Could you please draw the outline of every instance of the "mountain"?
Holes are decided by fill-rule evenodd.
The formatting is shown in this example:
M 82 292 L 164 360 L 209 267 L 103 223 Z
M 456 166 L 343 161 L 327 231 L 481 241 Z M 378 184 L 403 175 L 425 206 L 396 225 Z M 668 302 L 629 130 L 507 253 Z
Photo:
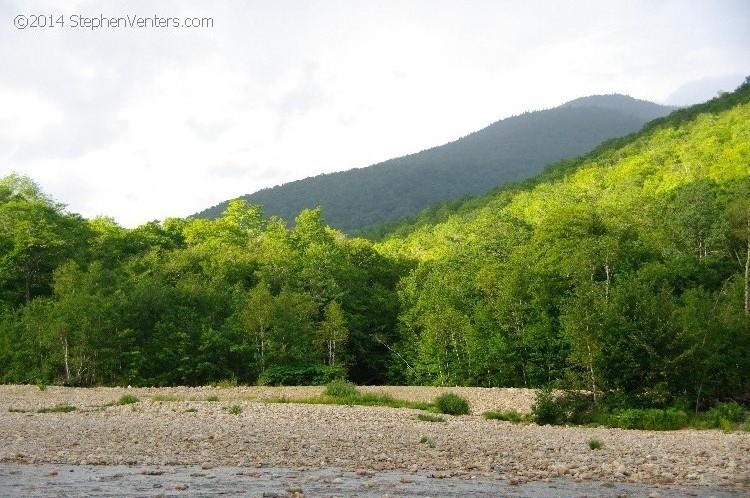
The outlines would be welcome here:
M 252 203 L 262 205 L 267 216 L 276 215 L 290 221 L 304 208 L 322 206 L 327 223 L 346 232 L 356 231 L 414 214 L 431 204 L 468 195 L 478 195 L 507 182 L 528 178 L 541 171 L 546 164 L 585 153 L 605 140 L 635 132 L 652 119 L 669 114 L 675 109 L 621 95 L 600 95 L 577 99 L 553 109 L 531 112 L 501 120 L 485 128 L 450 143 L 367 167 L 311 177 L 260 191 L 241 197 Z M 196 217 L 215 218 L 223 212 L 229 202 L 224 202 L 198 213 Z
M 750 78 L 736 91 L 648 123 L 641 132 L 603 144 L 587 155 L 553 164 L 540 175 L 414 219 L 375 245 L 381 253 L 415 263 L 413 269 L 399 281 L 400 322 L 403 339 L 396 350 L 407 366 L 404 382 L 450 385 L 519 386 L 567 385 L 645 406 L 689 406 L 694 410 L 723 399 L 750 403 Z

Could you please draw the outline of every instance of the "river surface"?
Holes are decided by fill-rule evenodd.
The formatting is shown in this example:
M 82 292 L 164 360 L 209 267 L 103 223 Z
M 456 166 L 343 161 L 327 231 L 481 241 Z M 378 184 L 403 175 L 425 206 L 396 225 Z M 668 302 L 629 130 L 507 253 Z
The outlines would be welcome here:
M 748 490 L 729 486 L 664 486 L 608 481 L 575 481 L 571 479 L 553 479 L 548 481 L 512 482 L 505 479 L 481 477 L 474 478 L 456 477 L 445 478 L 440 473 L 425 471 L 416 473 L 392 471 L 370 472 L 349 472 L 330 468 L 319 470 L 298 470 L 287 468 L 260 468 L 181 466 L 149 467 L 121 466 L 96 466 L 1 463 L 0 468 L 0 497 L 62 497 L 99 496 L 103 497 L 138 496 L 192 497 L 203 496 L 294 497 L 408 497 L 498 497 L 527 498 L 558 497 L 564 498 L 601 497 L 607 498 L 632 497 L 748 497 Z

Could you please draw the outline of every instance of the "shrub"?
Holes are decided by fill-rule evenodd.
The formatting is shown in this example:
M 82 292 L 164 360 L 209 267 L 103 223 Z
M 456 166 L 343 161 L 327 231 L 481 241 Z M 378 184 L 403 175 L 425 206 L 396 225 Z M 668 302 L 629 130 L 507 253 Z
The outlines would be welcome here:
M 483 414 L 484 418 L 488 420 L 497 420 L 508 421 L 514 423 L 519 423 L 523 420 L 523 416 L 518 412 L 514 410 L 503 412 L 488 411 Z
M 336 398 L 356 398 L 359 394 L 355 384 L 342 379 L 337 379 L 327 384 L 323 394 L 329 396 Z
M 467 400 L 456 394 L 448 392 L 439 396 L 434 400 L 434 404 L 441 413 L 452 415 L 463 415 L 469 413 L 469 404 Z
M 445 418 L 441 416 L 437 415 L 433 415 L 428 413 L 422 413 L 418 414 L 418 416 L 419 421 L 432 422 L 445 422 Z
M 535 403 L 532 408 L 532 416 L 535 422 L 541 425 L 552 424 L 558 425 L 567 423 L 578 424 L 586 424 L 592 422 L 596 414 L 595 406 L 593 402 L 593 397 L 586 393 L 575 391 L 568 391 L 563 394 L 556 396 L 549 388 L 537 391 Z
M 721 427 L 722 420 L 729 422 L 738 423 L 745 421 L 745 413 L 743 408 L 735 402 L 729 402 L 727 403 L 720 403 L 706 412 L 705 418 L 710 427 Z
M 238 405 L 234 405 L 229 409 L 229 413 L 233 414 L 234 415 L 240 415 L 242 412 L 242 408 Z
M 219 400 L 219 399 L 218 395 L 212 394 L 213 395 L 208 395 L 205 399 L 205 401 L 210 402 L 218 402 Z
M 590 439 L 588 443 L 590 449 L 593 450 L 597 450 L 602 448 L 603 444 L 600 440 L 596 439 Z
M 625 429 L 664 430 L 674 430 L 686 427 L 689 422 L 687 414 L 682 411 L 670 408 L 665 410 L 659 409 L 633 409 L 617 410 L 607 417 L 606 424 Z
M 543 425 L 563 423 L 565 418 L 561 407 L 556 400 L 550 388 L 537 391 L 534 405 L 532 407 L 532 413 L 534 421 L 538 424 Z
M 117 404 L 120 405 L 124 405 L 137 403 L 140 401 L 139 398 L 132 394 L 126 394 L 122 396 L 118 400 Z

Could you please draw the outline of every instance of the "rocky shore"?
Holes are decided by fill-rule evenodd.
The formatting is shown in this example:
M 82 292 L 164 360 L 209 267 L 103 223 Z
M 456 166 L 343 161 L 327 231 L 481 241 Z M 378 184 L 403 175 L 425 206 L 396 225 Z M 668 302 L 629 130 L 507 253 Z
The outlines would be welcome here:
M 41 390 L 34 386 L 0 386 L 0 463 L 4 472 L 41 465 L 40 472 L 54 472 L 53 466 L 117 466 L 134 469 L 135 475 L 152 470 L 191 468 L 200 473 L 274 475 L 267 469 L 284 469 L 276 472 L 296 474 L 301 481 L 317 474 L 321 484 L 326 472 L 352 476 L 374 482 L 386 475 L 402 476 L 387 480 L 374 496 L 397 493 L 398 485 L 423 480 L 445 483 L 498 482 L 513 489 L 535 483 L 551 485 L 561 482 L 577 491 L 595 486 L 599 496 L 632 486 L 667 497 L 670 489 L 695 490 L 697 495 L 736 496 L 750 494 L 750 433 L 686 430 L 663 432 L 629 431 L 617 429 L 556 427 L 485 420 L 481 415 L 489 409 L 528 411 L 533 403 L 534 392 L 520 389 L 450 388 L 470 401 L 472 414 L 458 417 L 446 416 L 446 422 L 424 422 L 417 419 L 418 410 L 377 407 L 318 405 L 266 402 L 283 397 L 290 400 L 320 394 L 321 387 L 270 388 L 254 387 L 137 389 L 115 388 L 78 389 L 53 387 Z M 388 392 L 399 398 L 429 401 L 447 389 L 415 387 L 369 388 Z M 77 409 L 68 413 L 40 413 L 36 410 L 65 404 Z M 132 394 L 140 401 L 123 405 L 115 404 L 123 394 Z M 589 440 L 601 440 L 602 449 L 590 450 Z

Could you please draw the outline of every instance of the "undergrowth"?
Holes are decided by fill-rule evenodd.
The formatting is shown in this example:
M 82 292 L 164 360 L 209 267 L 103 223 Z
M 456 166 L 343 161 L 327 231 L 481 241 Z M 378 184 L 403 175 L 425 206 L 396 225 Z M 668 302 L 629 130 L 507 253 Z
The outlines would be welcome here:
M 746 410 L 736 402 L 719 403 L 705 412 L 696 412 L 678 404 L 661 408 L 647 407 L 636 408 L 622 406 L 622 402 L 613 395 L 611 399 L 601 398 L 595 404 L 592 396 L 586 393 L 572 391 L 561 393 L 554 393 L 549 390 L 537 391 L 536 401 L 532 409 L 531 419 L 541 425 L 588 425 L 603 426 L 627 429 L 654 430 L 677 430 L 689 427 L 699 429 L 721 429 L 726 432 L 741 430 L 747 431 L 750 424 L 750 418 Z

